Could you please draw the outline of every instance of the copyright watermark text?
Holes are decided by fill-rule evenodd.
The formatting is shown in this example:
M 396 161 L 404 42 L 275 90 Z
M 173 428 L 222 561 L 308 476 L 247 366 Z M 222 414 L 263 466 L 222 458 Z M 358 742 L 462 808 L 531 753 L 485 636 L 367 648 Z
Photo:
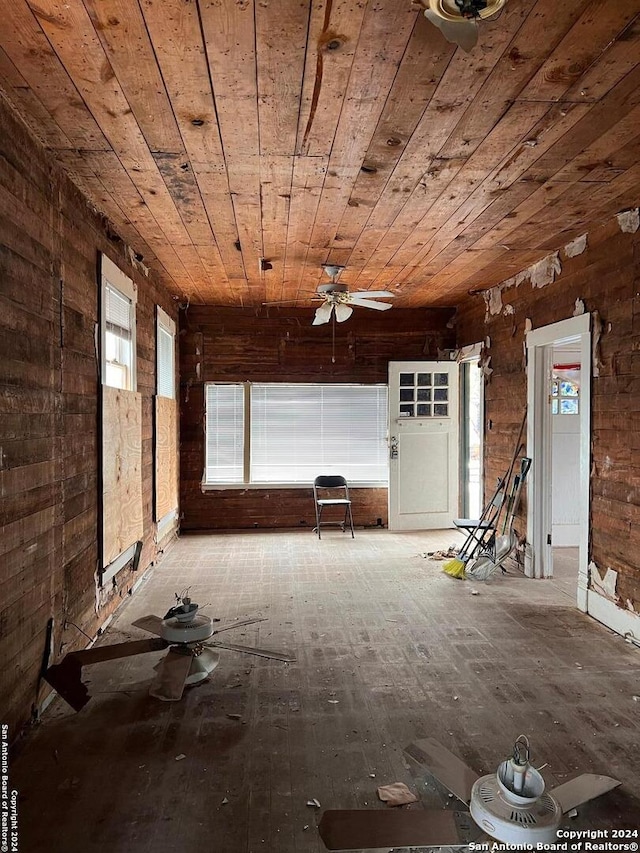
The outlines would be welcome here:
M 0 728 L 0 853 L 18 853 L 18 812 L 17 805 L 18 795 L 17 791 L 11 788 L 9 774 L 9 736 L 8 725 L 2 724 Z

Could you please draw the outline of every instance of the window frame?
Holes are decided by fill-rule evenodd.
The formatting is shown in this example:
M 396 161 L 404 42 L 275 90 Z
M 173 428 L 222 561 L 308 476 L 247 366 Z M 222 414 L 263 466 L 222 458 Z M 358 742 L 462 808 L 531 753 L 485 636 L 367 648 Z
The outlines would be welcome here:
M 156 306 L 156 395 L 169 399 L 176 399 L 176 355 L 175 351 L 176 341 L 176 323 L 160 306 Z M 168 395 L 160 392 L 159 384 L 160 376 L 160 349 L 159 342 L 161 333 L 167 333 L 171 339 L 171 358 L 172 394 Z
M 130 303 L 131 349 L 130 382 L 128 388 L 119 390 L 137 391 L 137 347 L 136 324 L 137 288 L 134 281 L 121 270 L 108 256 L 101 254 L 100 272 L 101 280 L 100 294 L 101 298 L 100 334 L 101 354 L 100 362 L 101 370 L 101 384 L 110 387 L 120 387 L 110 385 L 107 381 L 106 336 L 106 293 L 107 285 L 116 291 Z
M 334 385 L 341 386 L 357 386 L 365 388 L 377 387 L 386 389 L 387 393 L 386 440 L 388 437 L 388 383 L 337 383 L 315 382 L 253 383 L 248 381 L 242 382 L 212 382 L 204 382 L 204 406 L 205 410 L 204 425 L 203 470 L 201 485 L 201 491 L 240 490 L 264 490 L 285 488 L 290 489 L 309 489 L 309 482 L 288 482 L 284 480 L 279 482 L 254 482 L 250 481 L 251 467 L 251 386 L 268 384 L 290 386 L 300 385 L 313 386 Z M 207 389 L 208 385 L 231 385 L 243 388 L 244 414 L 243 420 L 244 424 L 243 443 L 244 478 L 243 482 L 219 483 L 206 481 L 207 471 L 207 419 L 206 415 L 207 395 Z M 350 488 L 388 488 L 388 475 L 386 481 L 359 481 L 348 479 Z

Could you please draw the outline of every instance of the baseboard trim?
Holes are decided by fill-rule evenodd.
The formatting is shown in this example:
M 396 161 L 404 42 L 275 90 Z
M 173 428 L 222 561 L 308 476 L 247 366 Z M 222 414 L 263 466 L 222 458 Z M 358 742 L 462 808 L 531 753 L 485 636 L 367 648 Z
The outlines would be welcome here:
M 640 640 L 640 615 L 617 606 L 614 602 L 606 598 L 593 590 L 589 589 L 587 593 L 587 613 L 607 627 L 624 637 L 630 634 L 633 639 Z

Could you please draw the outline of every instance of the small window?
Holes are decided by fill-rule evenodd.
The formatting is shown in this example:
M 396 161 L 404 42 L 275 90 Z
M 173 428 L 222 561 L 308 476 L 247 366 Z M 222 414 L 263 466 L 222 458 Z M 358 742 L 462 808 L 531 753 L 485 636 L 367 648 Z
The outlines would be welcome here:
M 175 398 L 175 337 L 176 329 L 175 322 L 158 306 L 157 313 L 156 341 L 157 345 L 157 395 L 173 399 Z
M 116 265 L 103 255 L 101 259 L 102 297 L 102 380 L 105 385 L 125 390 L 136 390 L 135 317 L 136 289 L 133 281 L 122 272 Z

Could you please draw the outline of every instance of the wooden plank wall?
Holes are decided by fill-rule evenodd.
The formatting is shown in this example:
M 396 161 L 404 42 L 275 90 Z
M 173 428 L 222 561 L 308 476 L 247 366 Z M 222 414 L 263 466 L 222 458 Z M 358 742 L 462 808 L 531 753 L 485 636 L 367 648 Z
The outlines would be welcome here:
M 155 518 L 158 522 L 178 506 L 178 460 L 177 435 L 177 400 L 166 397 L 157 396 L 155 400 L 155 430 L 156 434 L 155 481 Z
M 480 295 L 458 312 L 459 345 L 484 340 L 489 335 L 492 373 L 486 389 L 485 460 L 487 485 L 506 469 L 526 403 L 526 377 L 523 349 L 525 323 L 528 317 L 535 329 L 573 316 L 577 299 L 583 300 L 587 311 L 599 313 L 603 326 L 599 357 L 601 361 L 600 375 L 592 379 L 592 434 L 590 556 L 603 573 L 609 566 L 619 573 L 617 591 L 622 607 L 628 599 L 640 613 L 640 409 L 638 371 L 640 364 L 640 298 L 636 284 L 640 273 L 640 232 L 623 234 L 616 218 L 589 234 L 587 250 L 571 259 L 561 250 L 562 273 L 554 283 L 539 289 L 526 282 L 502 292 L 502 304 L 513 306 L 513 313 L 489 314 Z M 525 504 L 517 524 L 522 535 L 526 531 Z
M 0 573 L 0 718 L 10 725 L 13 737 L 30 715 L 36 699 L 38 675 L 44 653 L 48 619 L 54 618 L 54 655 L 85 645 L 86 640 L 72 622 L 92 637 L 135 580 L 127 569 L 118 576 L 119 588 L 104 591 L 97 607 L 95 578 L 98 559 L 98 377 L 94 334 L 98 301 L 96 277 L 97 251 L 104 251 L 137 281 L 139 291 L 137 344 L 138 388 L 142 398 L 142 464 L 144 543 L 140 568 L 146 568 L 156 557 L 152 511 L 153 489 L 152 409 L 155 390 L 155 303 L 175 317 L 174 303 L 165 290 L 129 267 L 124 244 L 95 213 L 0 97 Z
M 142 495 L 142 438 L 141 397 L 140 393 L 102 386 L 102 428 L 103 516 L 103 566 L 107 566 L 132 545 L 143 538 Z
M 454 344 L 454 331 L 446 326 L 454 313 L 448 309 L 392 310 L 381 316 L 378 312 L 357 309 L 349 321 L 336 327 L 335 360 L 332 364 L 332 334 L 331 325 L 312 327 L 313 309 L 272 309 L 267 313 L 244 309 L 192 306 L 181 314 L 180 349 L 181 394 L 180 399 L 181 531 L 195 530 L 313 526 L 313 502 L 310 489 L 280 489 L 201 491 L 204 462 L 204 383 L 212 381 L 386 383 L 389 361 L 437 358 L 438 350 Z M 387 489 L 353 489 L 352 494 L 356 524 L 387 523 Z

